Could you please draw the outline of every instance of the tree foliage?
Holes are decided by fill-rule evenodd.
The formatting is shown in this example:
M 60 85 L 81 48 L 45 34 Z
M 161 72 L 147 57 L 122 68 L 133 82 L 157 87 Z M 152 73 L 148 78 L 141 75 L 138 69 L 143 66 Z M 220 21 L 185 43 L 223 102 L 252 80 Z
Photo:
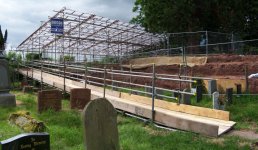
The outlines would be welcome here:
M 42 58 L 42 53 L 38 54 L 39 53 L 27 53 L 26 55 L 26 59 L 27 61 L 38 60 Z
M 7 54 L 6 58 L 11 61 L 15 61 L 21 63 L 22 61 L 22 55 L 12 51 L 9 51 Z
M 151 32 L 182 32 L 189 31 L 206 30 L 224 32 L 232 32 L 241 34 L 247 38 L 251 38 L 258 37 L 258 0 L 192 0 L 136 0 L 133 11 L 139 14 L 130 21 L 133 23 L 139 24 L 144 27 Z

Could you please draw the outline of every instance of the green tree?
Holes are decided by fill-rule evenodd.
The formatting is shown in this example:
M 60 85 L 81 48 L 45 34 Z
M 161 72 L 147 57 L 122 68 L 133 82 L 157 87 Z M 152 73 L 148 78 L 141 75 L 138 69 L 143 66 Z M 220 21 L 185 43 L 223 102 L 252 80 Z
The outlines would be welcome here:
M 203 0 L 136 0 L 133 12 L 139 13 L 136 17 L 132 18 L 131 23 L 135 23 L 145 27 L 147 31 L 160 33 L 167 32 L 180 32 L 202 30 L 207 30 L 223 32 L 231 32 L 238 33 L 242 35 L 246 38 L 253 38 L 258 37 L 258 0 L 211 0 L 207 1 Z

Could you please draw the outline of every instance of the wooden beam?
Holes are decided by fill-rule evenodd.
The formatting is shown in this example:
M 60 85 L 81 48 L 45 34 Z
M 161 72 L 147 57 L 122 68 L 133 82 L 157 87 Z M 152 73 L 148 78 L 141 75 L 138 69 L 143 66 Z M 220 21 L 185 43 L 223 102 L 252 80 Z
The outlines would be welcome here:
M 225 111 L 212 109 L 188 105 L 180 104 L 179 106 L 177 103 L 169 102 L 157 99 L 155 99 L 155 107 L 163 108 L 166 109 L 174 111 L 186 113 L 200 116 L 218 119 L 229 121 L 229 112 Z M 146 97 L 142 96 L 134 95 L 125 93 L 121 93 L 121 98 L 145 104 L 151 105 L 151 98 Z

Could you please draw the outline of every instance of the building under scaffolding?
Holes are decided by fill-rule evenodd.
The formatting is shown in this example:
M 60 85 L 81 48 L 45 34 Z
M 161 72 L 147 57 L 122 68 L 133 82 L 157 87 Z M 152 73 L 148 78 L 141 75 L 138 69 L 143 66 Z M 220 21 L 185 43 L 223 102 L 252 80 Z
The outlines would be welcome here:
M 62 9 L 58 11 L 57 10 L 55 15 L 51 17 L 45 22 L 34 32 L 17 47 L 17 51 L 21 52 L 24 58 L 27 53 L 35 53 L 42 54 L 43 58 L 56 61 L 65 56 L 74 57 L 75 61 L 79 62 L 84 60 L 91 61 L 98 60 L 104 57 L 115 57 L 120 59 L 124 56 L 129 56 L 130 54 L 152 48 L 152 46 L 156 46 L 164 39 L 163 35 L 154 34 L 146 32 L 144 28 L 131 24 L 122 22 L 118 20 L 114 20 L 92 14 L 78 12 L 67 8 Z M 51 33 L 51 18 L 59 18 L 64 20 L 64 31 L 62 35 Z

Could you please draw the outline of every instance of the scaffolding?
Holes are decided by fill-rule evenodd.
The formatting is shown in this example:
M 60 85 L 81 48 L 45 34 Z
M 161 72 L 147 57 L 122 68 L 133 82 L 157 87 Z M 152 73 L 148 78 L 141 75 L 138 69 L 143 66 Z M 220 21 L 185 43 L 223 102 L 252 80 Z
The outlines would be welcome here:
M 123 56 L 129 55 L 131 53 L 137 51 L 142 51 L 146 49 L 150 49 L 154 45 L 158 45 L 164 38 L 164 36 L 159 34 L 154 34 L 146 32 L 143 28 L 137 25 L 122 22 L 118 20 L 114 20 L 92 14 L 78 12 L 74 10 L 66 8 L 64 8 L 58 11 L 53 11 L 57 13 L 46 21 L 41 23 L 43 24 L 17 47 L 17 51 L 21 52 L 24 58 L 26 53 L 38 53 L 42 54 L 42 57 L 49 58 L 55 61 L 67 55 L 74 57 L 76 62 L 84 61 L 90 59 L 87 61 L 93 61 L 96 59 L 100 59 L 108 56 L 115 57 L 119 59 Z M 58 34 L 54 34 L 50 32 L 51 28 L 51 18 L 60 18 L 64 20 L 64 32 L 62 35 Z

